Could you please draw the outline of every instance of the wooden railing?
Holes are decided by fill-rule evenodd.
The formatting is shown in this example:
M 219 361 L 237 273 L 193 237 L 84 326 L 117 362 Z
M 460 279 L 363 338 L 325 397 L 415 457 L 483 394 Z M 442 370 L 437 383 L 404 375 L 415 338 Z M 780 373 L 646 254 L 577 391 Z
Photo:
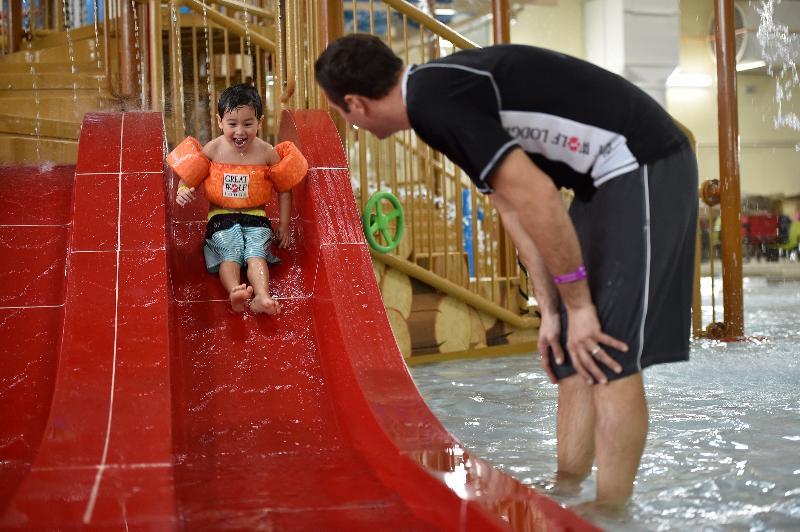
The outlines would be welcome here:
M 265 101 L 264 137 L 273 141 L 277 132 L 277 119 L 283 106 L 295 108 L 324 108 L 328 105 L 314 78 L 313 63 L 329 41 L 347 31 L 369 32 L 382 38 L 407 64 L 420 63 L 476 44 L 403 0 L 99 0 L 103 16 L 96 23 L 102 51 L 98 61 L 106 69 L 109 91 L 129 108 L 147 108 L 164 112 L 168 143 L 174 144 L 190 134 L 204 143 L 219 134 L 216 117 L 216 101 L 221 90 L 234 83 L 252 81 Z M 400 198 L 407 216 L 407 236 L 394 255 L 476 293 L 492 303 L 517 313 L 528 308 L 518 296 L 520 289 L 527 292 L 527 281 L 521 277 L 514 250 L 494 209 L 455 165 L 407 131 L 381 141 L 367 132 L 339 124 L 350 162 L 355 195 L 362 207 L 373 192 L 388 189 Z
M 477 45 L 403 0 L 368 1 L 332 0 L 274 0 L 269 6 L 230 0 L 180 0 L 160 6 L 165 24 L 162 43 L 168 48 L 169 63 L 151 81 L 151 92 L 158 95 L 157 83 L 163 83 L 168 139 L 175 143 L 189 133 L 204 142 L 218 134 L 215 117 L 218 92 L 231 83 L 251 79 L 265 98 L 265 137 L 272 139 L 276 131 L 275 119 L 282 105 L 293 108 L 324 108 L 328 105 L 314 78 L 313 63 L 330 40 L 350 29 L 379 35 L 408 64 L 421 62 Z M 444 157 L 427 146 L 408 130 L 382 141 L 363 130 L 340 124 L 348 155 L 356 198 L 363 207 L 372 192 L 389 189 L 399 197 L 407 216 L 407 236 L 394 254 L 476 293 L 492 303 L 516 313 L 527 309 L 526 301 L 518 295 L 527 291 L 527 281 L 518 268 L 515 252 L 492 205 L 474 187 L 464 173 Z M 159 42 L 151 42 L 151 56 L 160 57 Z M 191 8 L 192 14 L 181 13 L 180 6 Z
M 166 4 L 151 0 L 151 5 L 158 9 L 159 15 L 151 26 L 150 45 L 153 66 L 151 70 L 150 91 L 153 96 L 153 108 L 157 108 L 157 102 L 162 102 L 169 142 L 176 143 L 187 135 L 194 136 L 204 143 L 219 134 L 216 102 L 221 91 L 232 84 L 252 81 L 264 99 L 265 120 L 261 135 L 272 140 L 277 132 L 277 119 L 280 109 L 279 94 L 280 80 L 278 73 L 279 56 L 275 42 L 275 27 L 277 18 L 269 7 L 230 0 L 174 0 Z M 166 65 L 157 60 L 165 55 L 169 58 Z
M 486 300 L 516 314 L 527 309 L 527 301 L 519 294 L 528 292 L 527 281 L 518 268 L 515 251 L 503 228 L 498 215 L 488 200 L 476 190 L 464 173 L 441 154 L 428 147 L 411 131 L 400 132 L 382 141 L 366 131 L 342 125 L 356 198 L 363 207 L 374 191 L 387 190 L 398 196 L 406 212 L 407 228 L 405 239 L 393 254 L 480 295 Z M 322 2 L 307 0 L 287 0 L 287 26 L 299 36 L 321 34 L 323 30 L 309 31 L 315 22 L 319 25 L 326 21 L 314 16 L 320 4 L 338 4 L 343 12 L 344 30 L 370 33 L 381 38 L 408 64 L 419 63 L 477 45 L 426 13 L 402 0 Z M 323 49 L 323 39 L 287 39 L 287 56 L 301 56 L 301 50 L 294 43 L 305 42 L 309 52 L 306 67 L 297 73 L 297 91 L 292 100 L 294 106 L 326 106 L 325 100 L 313 80 L 313 61 Z M 288 65 L 304 64 L 296 59 Z
M 169 142 L 175 143 L 190 134 L 205 142 L 219 134 L 216 118 L 216 102 L 220 91 L 233 83 L 252 80 L 265 100 L 265 125 L 261 136 L 274 141 L 281 107 L 324 108 L 328 105 L 314 78 L 313 63 L 329 41 L 346 32 L 367 32 L 379 36 L 408 64 L 418 63 L 478 45 L 404 0 L 94 0 L 91 16 L 81 21 L 64 12 L 62 1 L 47 0 L 37 3 L 8 0 L 0 25 L 0 54 L 11 52 L 11 26 L 20 22 L 24 6 L 34 6 L 23 29 L 27 38 L 69 41 L 71 37 L 86 38 L 93 28 L 96 67 L 106 72 L 108 92 L 130 105 L 164 112 Z M 410 264 L 409 271 L 426 270 L 457 286 L 478 294 L 486 301 L 517 315 L 527 309 L 520 292 L 528 292 L 527 280 L 519 270 L 513 248 L 494 209 L 454 164 L 419 140 L 413 132 L 405 131 L 382 141 L 367 132 L 339 123 L 350 163 L 354 194 L 362 207 L 373 192 L 387 189 L 399 197 L 408 219 L 407 236 L 393 256 Z M 468 21 L 470 27 L 492 23 L 487 14 Z M 700 335 L 699 299 L 696 295 L 695 332 Z M 496 35 L 505 33 L 502 28 L 495 28 Z

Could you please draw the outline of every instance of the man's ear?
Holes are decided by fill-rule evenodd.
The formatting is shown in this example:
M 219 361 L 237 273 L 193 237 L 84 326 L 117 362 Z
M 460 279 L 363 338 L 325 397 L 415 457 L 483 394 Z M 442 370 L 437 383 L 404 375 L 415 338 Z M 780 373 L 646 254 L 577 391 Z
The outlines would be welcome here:
M 350 113 L 356 112 L 360 115 L 367 114 L 369 105 L 368 99 L 360 95 L 354 94 L 346 94 L 344 97 L 344 101 L 348 108 Z

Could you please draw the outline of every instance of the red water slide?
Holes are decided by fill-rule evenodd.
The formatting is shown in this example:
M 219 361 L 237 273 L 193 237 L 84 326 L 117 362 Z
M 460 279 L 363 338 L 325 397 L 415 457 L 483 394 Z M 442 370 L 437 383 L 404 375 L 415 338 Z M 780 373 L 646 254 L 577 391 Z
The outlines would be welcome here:
M 201 251 L 207 205 L 201 200 L 184 209 L 174 205 L 175 178 L 163 166 L 164 135 L 161 116 L 154 113 L 91 114 L 83 120 L 77 168 L 0 169 L 0 338 L 3 348 L 0 382 L 0 529 L 19 529 L 358 530 L 590 530 L 593 526 L 469 453 L 441 425 L 418 394 L 390 330 L 358 218 L 344 152 L 333 124 L 322 111 L 284 112 L 280 137 L 296 142 L 310 162 L 309 174 L 294 194 L 291 247 L 276 251 L 283 263 L 272 270 L 271 287 L 283 306 L 278 317 L 233 314 L 217 278 L 205 273 Z

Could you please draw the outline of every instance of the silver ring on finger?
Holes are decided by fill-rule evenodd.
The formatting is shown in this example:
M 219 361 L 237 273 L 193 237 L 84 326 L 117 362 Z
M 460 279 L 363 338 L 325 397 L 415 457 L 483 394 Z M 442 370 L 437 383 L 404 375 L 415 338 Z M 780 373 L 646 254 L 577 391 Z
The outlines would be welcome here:
M 597 355 L 599 352 L 601 347 L 597 346 L 590 351 L 590 353 L 593 357 Z

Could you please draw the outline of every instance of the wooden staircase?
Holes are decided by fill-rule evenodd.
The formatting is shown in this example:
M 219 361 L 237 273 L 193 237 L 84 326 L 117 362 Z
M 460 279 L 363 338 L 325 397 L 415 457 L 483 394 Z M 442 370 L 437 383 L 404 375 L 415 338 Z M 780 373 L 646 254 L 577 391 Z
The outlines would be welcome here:
M 102 38 L 96 39 L 93 26 L 88 26 L 69 31 L 69 38 L 66 32 L 52 32 L 44 36 L 38 36 L 30 43 L 24 43 L 22 51 L 0 57 L 0 161 L 4 164 L 38 164 L 49 162 L 57 164 L 75 163 L 77 155 L 77 142 L 83 115 L 88 111 L 117 110 L 119 106 L 116 99 L 108 91 L 105 72 L 100 61 L 103 57 Z

